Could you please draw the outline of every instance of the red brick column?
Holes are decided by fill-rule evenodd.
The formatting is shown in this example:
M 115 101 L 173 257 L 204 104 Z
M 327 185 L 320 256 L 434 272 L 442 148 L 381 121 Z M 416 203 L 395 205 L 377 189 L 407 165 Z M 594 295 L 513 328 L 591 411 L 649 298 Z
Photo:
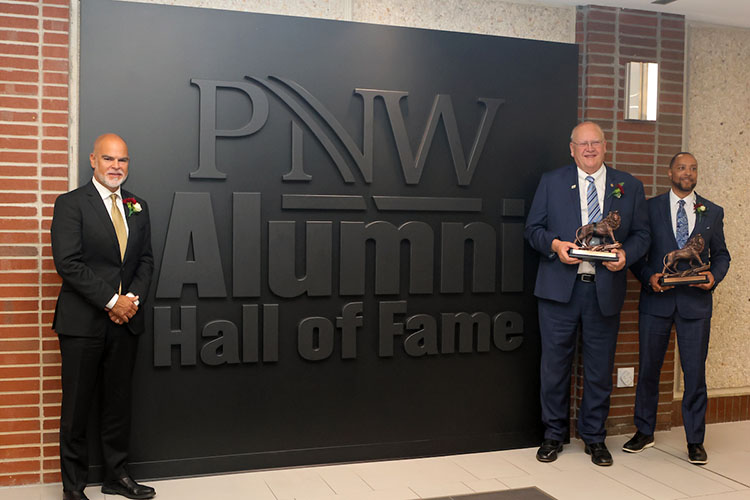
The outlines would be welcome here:
M 0 418 L 0 486 L 59 481 L 57 438 L 60 396 L 58 344 L 50 325 L 59 282 L 50 257 L 48 229 L 56 196 L 68 189 L 68 158 L 69 0 L 20 1 L 0 1 Z
M 669 184 L 666 174 L 666 167 L 671 157 L 681 149 L 682 135 L 685 23 L 682 16 L 652 12 L 593 6 L 577 8 L 576 41 L 579 45 L 579 119 L 595 121 L 603 127 L 608 140 L 607 164 L 635 175 L 643 182 L 648 197 L 664 192 Z M 625 66 L 630 61 L 655 62 L 659 64 L 659 101 L 658 118 L 656 122 L 624 121 Z M 629 279 L 626 301 L 622 314 L 613 377 L 616 385 L 616 369 L 622 367 L 635 367 L 637 380 L 638 354 L 638 318 L 637 307 L 640 285 L 631 275 Z M 609 434 L 629 433 L 634 430 L 632 419 L 635 396 L 635 388 L 615 388 L 612 395 L 610 415 L 607 425 Z M 657 430 L 665 430 L 671 427 L 674 371 L 674 339 L 668 351 L 661 377 Z M 572 386 L 572 417 L 574 422 L 582 391 L 582 366 L 579 360 Z

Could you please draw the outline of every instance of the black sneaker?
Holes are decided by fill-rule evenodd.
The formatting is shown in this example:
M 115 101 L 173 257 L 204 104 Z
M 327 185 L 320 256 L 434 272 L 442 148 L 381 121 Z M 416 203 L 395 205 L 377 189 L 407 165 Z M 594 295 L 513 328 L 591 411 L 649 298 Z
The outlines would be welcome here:
M 635 435 L 628 441 L 623 445 L 623 451 L 630 453 L 638 453 L 642 451 L 647 448 L 654 446 L 654 438 L 653 434 L 649 435 L 637 431 Z

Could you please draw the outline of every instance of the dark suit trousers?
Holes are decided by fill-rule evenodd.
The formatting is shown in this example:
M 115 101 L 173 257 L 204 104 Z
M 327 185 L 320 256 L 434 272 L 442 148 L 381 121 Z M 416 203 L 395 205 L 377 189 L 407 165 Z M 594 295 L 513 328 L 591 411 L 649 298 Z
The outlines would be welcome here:
M 684 390 L 682 406 L 682 414 L 687 443 L 703 443 L 705 434 L 705 416 L 707 404 L 707 392 L 705 374 L 705 363 L 707 356 L 710 332 L 710 318 L 685 319 L 675 312 L 672 316 L 662 317 L 641 313 L 639 319 L 639 370 L 635 409 L 635 424 L 639 431 L 646 434 L 653 434 L 656 426 L 660 374 L 670 337 L 671 327 L 675 324 L 680 360 L 684 376 Z
M 538 305 L 542 347 L 541 366 L 541 395 L 542 419 L 545 426 L 545 438 L 564 441 L 569 435 L 570 395 L 571 368 L 576 348 L 578 332 L 580 325 L 583 363 L 584 367 L 584 389 L 578 421 L 578 430 L 585 443 L 603 442 L 606 436 L 605 425 L 609 410 L 610 395 L 612 388 L 612 372 L 620 315 L 602 316 L 596 296 L 596 285 L 576 280 L 570 302 L 564 303 L 540 299 Z
M 63 487 L 66 491 L 83 490 L 87 483 L 89 465 L 87 431 L 92 405 L 98 398 L 100 410 L 99 416 L 105 479 L 119 478 L 125 474 L 130 433 L 131 401 L 131 381 L 138 337 L 130 333 L 126 327 L 112 323 L 98 337 L 79 337 L 59 335 L 62 363 L 62 388 L 63 392 L 60 431 L 60 450 Z

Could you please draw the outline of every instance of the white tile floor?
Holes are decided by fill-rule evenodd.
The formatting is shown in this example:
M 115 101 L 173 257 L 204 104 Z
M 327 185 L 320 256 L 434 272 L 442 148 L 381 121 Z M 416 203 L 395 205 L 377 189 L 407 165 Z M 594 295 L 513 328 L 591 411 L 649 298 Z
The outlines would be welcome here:
M 638 454 L 625 454 L 620 449 L 629 436 L 615 436 L 606 440 L 615 462 L 612 467 L 595 467 L 584 453 L 581 441 L 573 441 L 553 464 L 541 464 L 535 460 L 535 448 L 444 457 L 276 470 L 147 482 L 158 490 L 158 500 L 246 500 L 404 500 L 495 491 L 534 486 L 560 500 L 616 500 L 645 499 L 666 500 L 699 498 L 703 500 L 750 500 L 750 421 L 709 425 L 705 443 L 710 463 L 702 467 L 689 464 L 686 459 L 684 432 L 682 427 L 656 434 L 656 446 Z M 62 497 L 60 484 L 55 485 L 0 488 L 0 500 L 58 500 Z M 95 486 L 87 489 L 86 494 L 92 500 L 102 500 L 107 497 Z

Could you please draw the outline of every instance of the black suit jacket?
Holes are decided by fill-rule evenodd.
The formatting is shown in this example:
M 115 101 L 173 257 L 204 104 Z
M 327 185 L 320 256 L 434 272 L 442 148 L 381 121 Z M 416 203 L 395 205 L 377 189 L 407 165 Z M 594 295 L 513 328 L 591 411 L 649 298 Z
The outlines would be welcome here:
M 676 310 L 683 318 L 690 319 L 709 318 L 712 313 L 712 295 L 710 291 L 688 286 L 678 286 L 659 294 L 651 289 L 649 281 L 650 276 L 663 270 L 663 258 L 669 252 L 678 248 L 672 225 L 669 192 L 663 194 L 650 199 L 647 203 L 652 234 L 652 244 L 646 257 L 632 266 L 633 273 L 643 284 L 640 297 L 639 310 L 648 314 L 663 317 L 671 316 Z M 701 234 L 705 242 L 704 250 L 701 254 L 701 261 L 711 263 L 710 270 L 715 279 L 715 286 L 723 280 L 729 268 L 730 255 L 725 243 L 723 228 L 723 208 L 696 194 L 696 200 L 706 206 L 706 212 L 696 217 L 695 227 L 690 236 Z M 680 262 L 679 269 L 688 268 L 688 263 Z M 694 208 L 686 206 L 687 211 Z
M 104 202 L 92 182 L 58 197 L 55 203 L 51 231 L 52 252 L 57 271 L 62 279 L 62 285 L 58 299 L 52 326 L 58 334 L 74 336 L 94 336 L 100 334 L 110 321 L 105 307 L 122 283 L 122 293 L 131 292 L 140 297 L 139 310 L 127 325 L 132 334 L 140 334 L 145 330 L 144 309 L 153 270 L 153 259 L 149 213 L 147 204 L 132 193 L 122 190 L 122 198 L 136 198 L 143 210 L 126 218 L 129 229 L 129 234 L 124 260 L 120 256 L 119 245 L 113 225 Z

